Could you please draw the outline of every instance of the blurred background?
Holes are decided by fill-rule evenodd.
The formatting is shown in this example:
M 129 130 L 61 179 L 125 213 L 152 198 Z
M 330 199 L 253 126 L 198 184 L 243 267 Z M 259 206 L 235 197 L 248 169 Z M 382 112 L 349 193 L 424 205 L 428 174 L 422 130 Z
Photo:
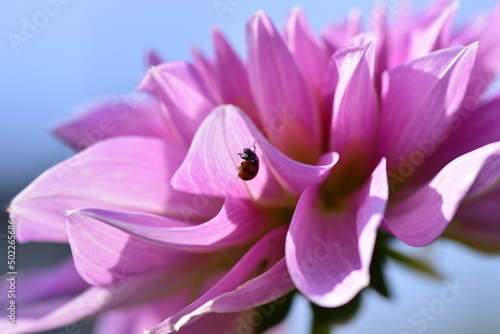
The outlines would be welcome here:
M 301 5 L 314 29 L 318 31 L 332 21 L 342 21 L 353 6 L 359 8 L 366 19 L 373 5 L 373 1 L 306 1 L 289 0 L 274 2 L 259 0 L 136 1 L 108 2 L 94 0 L 80 1 L 61 1 L 58 9 L 21 44 L 14 48 L 8 37 L 11 32 L 20 35 L 26 20 L 32 20 L 43 8 L 44 0 L 7 1 L 0 0 L 0 79 L 2 83 L 0 114 L 0 204 L 3 212 L 10 200 L 42 172 L 72 155 L 72 151 L 51 136 L 50 129 L 53 124 L 69 116 L 72 110 L 80 104 L 99 97 L 132 92 L 146 71 L 144 54 L 152 47 L 166 60 L 190 60 L 190 48 L 195 44 L 207 55 L 212 55 L 210 27 L 218 25 L 242 56 L 245 51 L 244 27 L 247 20 L 258 8 L 266 11 L 278 27 L 283 27 L 288 11 L 295 5 Z M 369 292 L 357 317 L 350 323 L 336 329 L 336 334 L 371 333 L 398 334 L 429 333 L 478 333 L 489 334 L 500 333 L 500 258 L 482 254 L 449 241 L 440 241 L 428 247 L 420 249 L 411 249 L 399 244 L 398 249 L 428 259 L 451 282 L 457 281 L 464 288 L 454 301 L 426 320 L 426 329 L 410 320 L 425 319 L 420 313 L 422 308 L 436 307 L 447 285 L 446 281 L 433 280 L 390 262 L 386 270 L 393 296 L 389 301 Z M 70 251 L 68 246 L 49 244 L 18 244 L 18 268 L 41 266 L 61 260 Z M 292 312 L 284 325 L 284 333 L 308 333 L 310 313 L 306 300 L 296 299 Z M 481 1 L 463 1 L 457 15 L 456 24 L 466 22 L 467 18 L 492 8 L 497 1 L 485 0 Z M 0 238 L 2 272 L 6 272 L 6 235 L 7 215 L 2 212 Z M 217 11 L 214 6 L 219 2 L 226 3 L 229 9 L 223 13 Z M 416 10 L 426 5 L 428 1 L 415 1 Z M 83 333 L 90 333 L 90 327 L 82 327 Z

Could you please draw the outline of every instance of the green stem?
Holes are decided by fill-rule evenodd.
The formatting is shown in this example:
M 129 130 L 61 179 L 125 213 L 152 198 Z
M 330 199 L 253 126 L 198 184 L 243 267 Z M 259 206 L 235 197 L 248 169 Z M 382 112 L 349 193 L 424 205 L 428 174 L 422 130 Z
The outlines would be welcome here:
M 327 322 L 322 321 L 316 317 L 315 318 L 314 316 L 311 330 L 311 334 L 330 334 L 331 324 L 330 324 Z

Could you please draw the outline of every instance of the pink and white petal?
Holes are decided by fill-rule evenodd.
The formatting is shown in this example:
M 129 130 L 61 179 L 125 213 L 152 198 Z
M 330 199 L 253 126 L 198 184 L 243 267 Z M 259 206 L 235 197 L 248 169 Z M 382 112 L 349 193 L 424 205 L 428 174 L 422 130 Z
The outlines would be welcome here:
M 179 312 L 168 318 L 145 333 L 150 334 L 175 332 L 194 321 L 205 313 L 205 306 L 211 304 L 216 299 L 226 293 L 234 291 L 240 286 L 252 278 L 251 275 L 260 268 L 264 272 L 271 268 L 283 258 L 284 254 L 284 243 L 286 232 L 286 227 L 281 227 L 273 230 L 267 234 L 254 245 L 228 273 L 209 290 L 202 296 Z M 273 275 L 284 273 L 284 268 L 280 266 L 273 271 Z M 255 286 L 253 282 L 244 289 Z M 283 280 L 279 283 L 283 284 Z M 262 286 L 267 288 L 267 285 Z
M 342 24 L 332 24 L 325 29 L 321 34 L 327 48 L 327 54 L 330 56 L 339 50 L 347 46 L 348 42 L 355 36 L 361 32 L 361 12 L 357 9 L 353 9 L 349 11 L 346 21 Z
M 72 211 L 68 217 L 74 220 L 78 225 L 78 217 L 84 218 L 85 230 L 91 235 L 95 234 L 90 231 L 100 224 L 88 225 L 93 220 L 98 220 L 133 236 L 148 242 L 151 246 L 156 245 L 192 252 L 210 252 L 245 244 L 261 235 L 269 224 L 252 202 L 228 196 L 220 212 L 212 219 L 204 223 L 196 225 L 188 224 L 183 224 L 177 221 L 159 216 L 140 213 L 90 208 L 83 208 Z M 96 235 L 90 242 L 97 243 L 102 243 L 100 235 Z
M 70 210 L 66 217 L 66 229 L 76 268 L 84 280 L 93 285 L 103 285 L 123 280 L 156 270 L 174 263 L 182 261 L 188 258 L 189 254 L 147 242 L 107 224 L 87 213 L 93 209 L 84 209 Z M 173 227 L 184 227 L 188 224 L 149 215 L 145 219 L 151 227 L 161 228 L 164 222 Z M 126 212 L 101 210 L 101 213 L 120 215 L 126 215 Z
M 313 90 L 315 96 L 318 100 L 322 91 L 324 74 L 328 63 L 329 56 L 323 41 L 318 41 L 307 21 L 304 13 L 300 7 L 294 7 L 287 19 L 284 37 L 286 43 L 290 51 L 296 60 L 302 72 L 308 81 Z
M 204 120 L 194 138 L 185 160 L 172 178 L 172 186 L 178 190 L 199 194 L 224 197 L 228 195 L 241 198 L 263 199 L 273 202 L 288 200 L 285 190 L 297 195 L 310 184 L 319 184 L 325 179 L 329 171 L 338 159 L 338 155 L 333 153 L 325 155 L 327 162 L 319 166 L 303 164 L 289 158 L 275 148 L 260 132 L 246 114 L 236 107 L 228 105 L 217 108 Z M 252 181 L 244 181 L 238 178 L 238 168 L 242 160 L 237 155 L 246 147 L 251 147 L 255 141 L 260 166 L 258 174 Z
M 497 97 L 487 102 L 480 105 L 477 110 L 472 113 L 463 110 L 456 115 L 452 121 L 450 131 L 447 136 L 435 136 L 434 140 L 428 142 L 421 148 L 430 156 L 423 166 L 419 169 L 417 177 L 420 180 L 429 180 L 433 177 L 447 164 L 456 158 L 471 151 L 493 142 L 500 141 L 500 96 Z
M 153 95 L 160 101 L 163 112 L 166 119 L 171 128 L 171 132 L 175 137 L 178 143 L 188 146 L 197 128 L 201 122 L 216 105 L 215 100 L 209 92 L 196 68 L 192 65 L 186 62 L 170 62 L 155 66 L 150 68 L 146 76 L 139 86 L 139 89 Z
M 286 260 L 291 277 L 298 290 L 314 303 L 324 307 L 338 307 L 348 302 L 363 288 L 369 284 L 369 268 L 377 231 L 383 217 L 388 197 L 388 188 L 385 164 L 385 160 L 382 160 L 367 183 L 357 194 L 353 212 L 325 212 L 320 203 L 318 187 L 314 186 L 305 190 L 299 200 L 287 235 L 286 246 Z
M 64 224 L 66 211 L 82 207 L 90 207 L 131 210 L 169 216 L 186 220 L 198 221 L 210 218 L 217 213 L 220 207 L 220 201 L 204 197 L 204 206 L 199 208 L 199 202 L 196 196 L 173 190 L 169 185 L 170 178 L 178 167 L 185 155 L 185 150 L 177 145 L 156 138 L 136 137 L 116 137 L 95 144 L 78 154 L 46 171 L 14 198 L 10 205 L 10 214 L 18 223 L 17 237 L 21 242 L 38 241 L 65 242 L 67 238 Z
M 424 246 L 430 244 L 441 235 L 455 215 L 460 204 L 470 190 L 485 164 L 500 153 L 500 143 L 494 143 L 482 147 L 457 158 L 444 167 L 430 182 L 408 198 L 389 207 L 387 211 L 385 228 L 392 234 L 411 246 Z M 484 183 L 479 187 L 484 189 Z
M 108 138 L 120 136 L 134 136 L 155 137 L 164 139 L 170 142 L 174 140 L 158 102 L 144 93 L 137 92 L 129 95 L 101 99 L 87 103 L 77 108 L 74 118 L 54 127 L 53 131 L 55 135 L 75 150 L 80 151 L 89 146 L 97 142 Z
M 330 150 L 341 151 L 348 145 L 354 141 L 361 141 L 363 146 L 371 146 L 376 139 L 379 119 L 378 118 L 377 98 L 375 94 L 374 79 L 375 55 L 376 39 L 371 39 L 362 45 L 353 47 L 345 48 L 335 53 L 333 59 L 337 67 L 339 78 L 334 97 L 333 110 L 330 133 Z
M 256 124 L 260 124 L 260 120 L 256 109 L 249 83 L 247 72 L 244 64 L 219 29 L 215 28 L 213 31 L 213 41 L 215 46 L 216 56 L 216 60 L 214 66 L 214 76 L 220 90 L 222 97 L 223 104 L 233 104 L 245 111 Z
M 318 108 L 314 99 L 312 91 L 298 65 L 280 35 L 267 15 L 262 11 L 258 11 L 247 24 L 246 30 L 248 49 L 248 69 L 250 85 L 258 110 L 262 124 L 268 136 L 276 147 L 289 156 L 298 160 L 308 162 L 313 162 L 318 158 L 321 138 Z
M 500 64 L 498 61 L 500 54 L 500 43 L 498 43 L 497 33 L 500 29 L 500 6 L 497 5 L 492 11 L 477 16 L 473 22 L 464 26 L 456 35 L 452 41 L 453 45 L 466 45 L 479 40 L 479 47 L 477 57 L 465 96 L 467 97 L 464 103 L 466 108 L 474 109 L 477 105 L 477 101 L 487 90 L 491 83 L 496 77 L 500 69 Z
M 466 47 L 455 47 L 438 51 L 399 66 L 384 73 L 382 100 L 381 129 L 380 153 L 388 159 L 388 170 L 394 170 L 402 159 L 407 159 L 416 150 L 421 142 L 431 138 L 436 128 L 446 133 L 450 126 L 449 121 L 457 111 L 465 92 L 477 49 L 477 42 Z
M 500 190 L 497 182 L 497 189 L 489 192 L 480 197 L 469 202 L 465 202 L 461 204 L 454 218 L 454 220 L 449 226 L 445 232 L 446 236 L 456 239 L 475 248 L 485 251 L 500 253 L 500 212 L 498 208 L 500 204 Z

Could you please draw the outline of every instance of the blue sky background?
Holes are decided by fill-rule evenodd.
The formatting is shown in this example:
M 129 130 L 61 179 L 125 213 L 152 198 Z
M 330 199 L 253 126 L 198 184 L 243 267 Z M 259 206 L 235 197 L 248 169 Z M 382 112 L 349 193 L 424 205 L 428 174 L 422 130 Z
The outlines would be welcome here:
M 145 73 L 144 53 L 147 48 L 154 47 L 167 60 L 190 60 L 189 48 L 196 44 L 206 53 L 211 54 L 210 27 L 217 24 L 239 51 L 244 54 L 244 26 L 249 17 L 258 9 L 265 9 L 278 27 L 282 27 L 289 10 L 295 5 L 301 5 L 314 29 L 318 31 L 329 22 L 342 20 L 351 7 L 358 7 L 367 16 L 374 1 L 292 1 L 232 0 L 236 5 L 221 17 L 215 10 L 212 0 L 184 1 L 129 1 L 115 2 L 66 0 L 37 32 L 16 53 L 8 39 L 8 33 L 21 34 L 24 17 L 30 21 L 43 9 L 41 3 L 51 2 L 34 0 L 14 1 L 1 0 L 0 5 L 0 79 L 2 83 L 0 111 L 0 202 L 5 204 L 44 170 L 70 156 L 71 151 L 51 136 L 49 130 L 52 124 L 67 117 L 74 108 L 84 102 L 100 97 L 131 92 Z M 500 288 L 500 258 L 488 257 L 448 242 L 439 242 L 430 247 L 411 251 L 431 259 L 450 280 L 457 280 L 468 288 L 434 320 L 429 321 L 425 333 L 500 333 Z M 366 333 L 421 333 L 407 321 L 411 314 L 440 297 L 441 292 L 447 285 L 443 282 L 435 282 L 391 264 L 389 268 L 390 283 L 395 297 L 389 301 L 383 300 L 374 294 L 367 298 L 359 317 L 352 323 L 337 330 L 337 334 Z M 491 8 L 496 2 L 492 0 L 462 2 L 456 21 L 464 23 L 469 16 Z M 302 333 L 307 325 L 307 309 L 300 301 L 296 306 L 297 314 L 292 315 L 294 327 L 289 333 Z M 58 251 L 35 255 L 28 252 L 31 246 L 27 246 L 25 254 L 26 263 L 55 261 Z M 416 7 L 422 7 L 428 1 L 416 1 Z

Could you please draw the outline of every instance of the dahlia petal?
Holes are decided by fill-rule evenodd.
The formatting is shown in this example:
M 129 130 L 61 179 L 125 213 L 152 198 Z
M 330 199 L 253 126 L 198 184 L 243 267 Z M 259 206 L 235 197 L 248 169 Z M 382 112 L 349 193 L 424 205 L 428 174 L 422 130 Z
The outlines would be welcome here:
M 335 307 L 343 305 L 353 298 L 362 288 L 367 286 L 369 282 L 369 268 L 377 231 L 383 217 L 388 197 L 388 188 L 385 164 L 385 160 L 382 160 L 367 183 L 357 195 L 358 201 L 355 212 L 335 213 L 324 212 L 320 205 L 318 195 L 318 187 L 310 187 L 304 191 L 299 200 L 292 219 L 286 242 L 286 259 L 291 277 L 298 290 L 314 303 L 324 307 Z
M 300 7 L 294 7 L 287 19 L 284 39 L 290 51 L 295 58 L 302 72 L 313 89 L 314 93 L 318 96 L 323 86 L 323 80 L 328 61 L 328 55 L 324 44 L 317 40 L 307 21 L 304 13 Z
M 215 101 L 207 89 L 195 67 L 189 63 L 183 62 L 170 62 L 149 68 L 148 73 L 139 86 L 139 89 L 153 95 L 161 102 L 164 114 L 168 123 L 172 128 L 172 132 L 178 142 L 187 145 L 191 142 L 193 136 L 197 128 L 201 122 L 215 106 Z
M 73 295 L 82 291 L 88 288 L 88 284 L 81 278 L 75 268 L 74 262 L 69 258 L 60 263 L 49 267 L 22 270 L 18 273 L 16 281 L 16 302 L 22 303 L 22 307 L 17 315 L 22 318 L 29 316 L 34 317 L 40 309 L 36 307 L 36 303 L 45 300 L 56 299 L 68 295 Z M 2 276 L 0 283 L 0 289 L 1 293 L 0 298 L 2 305 L 8 304 L 7 300 L 9 285 L 6 279 L 10 275 Z M 46 308 L 40 310 L 46 312 Z
M 236 107 L 228 105 L 216 108 L 201 125 L 194 138 L 185 160 L 174 175 L 171 182 L 175 189 L 197 194 L 203 194 L 224 197 L 228 195 L 243 198 L 278 200 L 284 200 L 283 188 L 294 194 L 298 194 L 310 184 L 318 184 L 322 182 L 338 159 L 338 155 L 332 153 L 325 155 L 325 164 L 320 166 L 308 165 L 294 161 L 277 150 L 260 132 L 248 116 Z M 259 158 L 259 169 L 258 174 L 252 181 L 244 181 L 238 178 L 238 167 L 242 161 L 237 155 L 246 147 L 250 147 L 256 142 L 256 152 Z
M 360 46 L 345 48 L 334 54 L 333 59 L 336 64 L 339 75 L 339 79 L 334 97 L 333 114 L 331 125 L 330 142 L 330 149 L 339 151 L 352 141 L 359 140 L 363 141 L 365 146 L 371 146 L 376 138 L 376 130 L 378 127 L 378 119 L 377 100 L 375 95 L 374 82 L 374 68 L 376 40 L 373 39 Z
M 332 24 L 325 29 L 321 34 L 322 37 L 326 45 L 328 54 L 332 55 L 340 49 L 344 48 L 353 37 L 357 35 L 361 32 L 361 13 L 358 9 L 353 9 L 349 11 L 346 21 L 342 24 Z
M 319 142 L 321 137 L 319 119 L 319 113 L 311 89 L 307 83 L 294 58 L 271 21 L 264 12 L 259 11 L 248 21 L 246 30 L 248 46 L 248 66 L 250 85 L 257 106 L 261 121 L 274 145 L 291 157 L 302 157 L 302 161 L 311 161 L 317 159 L 319 154 Z
M 167 278 L 164 273 L 154 273 L 149 275 L 139 277 L 123 282 L 119 282 L 105 286 L 91 287 L 84 291 L 76 297 L 70 298 L 66 298 L 66 302 L 54 309 L 51 307 L 49 311 L 44 315 L 39 317 L 23 319 L 17 322 L 16 327 L 8 326 L 3 330 L 5 328 L 0 328 L 4 334 L 18 334 L 34 332 L 39 332 L 71 324 L 84 319 L 91 321 L 98 313 L 118 307 L 130 305 L 134 303 L 139 303 L 157 296 L 159 292 L 158 288 Z M 178 271 L 176 275 L 183 276 Z M 137 290 L 141 292 L 138 296 Z M 47 304 L 45 300 L 43 304 Z M 53 282 L 60 282 L 56 280 Z
M 254 271 L 264 264 L 265 266 L 264 270 L 272 269 L 272 274 L 267 273 L 261 274 L 275 278 L 276 274 L 283 274 L 284 270 L 282 265 L 275 269 L 271 268 L 277 263 L 283 258 L 284 241 L 286 233 L 286 227 L 281 227 L 271 231 L 256 243 L 228 273 L 224 277 L 202 296 L 182 310 L 144 333 L 150 334 L 163 333 L 172 333 L 189 324 L 207 312 L 206 306 L 211 304 L 218 298 L 229 292 L 234 292 L 241 288 L 245 291 L 249 288 L 254 287 L 254 283 L 247 282 L 247 280 Z M 246 282 L 243 287 L 241 285 Z M 274 296 L 276 298 L 281 296 Z
M 500 154 L 500 143 L 490 144 L 459 157 L 448 164 L 425 186 L 404 200 L 389 207 L 387 211 L 385 228 L 392 234 L 411 246 L 424 246 L 431 243 L 440 236 L 454 216 L 461 202 L 466 196 L 474 182 L 487 162 Z M 494 179 L 490 176 L 483 176 L 490 181 Z M 480 182 L 479 188 L 484 188 L 484 183 Z
M 500 252 L 500 231 L 499 227 L 500 221 L 500 214 L 498 208 L 500 201 L 500 189 L 498 189 L 498 180 L 495 189 L 471 201 L 462 202 L 454 218 L 454 222 L 451 223 L 446 231 L 446 236 L 456 239 L 480 250 L 491 252 Z
M 114 217 L 127 215 L 126 212 L 83 208 L 69 211 L 66 218 L 66 228 L 69 242 L 77 269 L 84 280 L 93 285 L 103 285 L 122 280 L 152 271 L 184 259 L 189 255 L 174 250 L 144 241 L 114 227 L 102 223 L 99 214 Z M 151 215 L 141 215 L 147 225 L 161 228 L 163 222 L 175 226 L 182 227 L 186 225 Z
M 192 325 L 196 325 L 200 320 L 204 320 L 206 316 L 213 316 L 212 312 L 221 313 L 231 313 L 250 309 L 273 301 L 285 295 L 289 292 L 294 289 L 294 285 L 287 271 L 285 258 L 283 258 L 270 269 L 266 272 L 244 283 L 232 291 L 224 293 L 208 301 L 196 309 L 185 315 L 173 326 L 174 330 L 183 329 L 190 329 Z M 171 332 L 171 327 L 158 325 L 151 330 L 145 332 L 148 334 L 163 333 L 166 329 L 168 334 Z M 191 326 L 183 327 L 186 324 L 191 324 Z M 203 316 L 199 321 L 197 319 Z M 176 318 L 175 314 L 172 318 Z M 196 320 L 194 324 L 191 323 Z
M 16 327 L 9 325 L 6 320 L 0 323 L 0 332 L 4 334 L 26 333 L 29 330 L 23 330 L 36 323 L 36 320 L 59 308 L 90 286 L 80 277 L 76 270 L 72 260 L 68 259 L 59 264 L 44 268 L 27 269 L 19 271 L 15 281 L 16 287 Z M 3 305 L 8 305 L 9 301 L 8 297 L 9 283 L 8 279 L 10 275 L 1 276 L 0 287 L 0 303 Z M 32 331 L 37 331 L 35 327 Z
M 150 137 L 155 137 L 164 139 L 168 141 L 173 141 L 174 139 L 163 115 L 158 102 L 153 99 L 149 98 L 143 93 L 136 93 L 129 95 L 103 99 L 91 102 L 79 107 L 75 114 L 75 118 L 67 121 L 57 126 L 53 130 L 54 134 L 71 147 L 77 151 L 79 151 L 99 141 L 112 137 L 132 135 Z
M 449 121 L 456 111 L 462 100 L 474 61 L 477 48 L 477 42 L 466 47 L 455 47 L 438 51 L 399 66 L 386 72 L 384 77 L 382 99 L 381 130 L 381 153 L 388 158 L 388 170 L 394 170 L 403 159 L 408 159 L 411 154 L 416 152 L 420 143 L 431 138 L 436 129 L 446 133 L 450 126 Z
M 214 75 L 220 88 L 222 99 L 225 104 L 232 104 L 238 106 L 243 110 L 251 117 L 253 121 L 259 124 L 259 120 L 250 87 L 247 72 L 244 64 L 219 29 L 213 29 L 213 37 L 216 53 L 216 61 L 214 65 Z
M 409 40 L 407 57 L 404 61 L 421 57 L 433 51 L 441 49 L 450 45 L 451 30 L 454 17 L 458 8 L 458 1 L 448 2 L 450 1 L 442 1 L 437 3 L 425 11 L 422 15 L 418 16 L 411 29 L 408 38 Z
M 90 207 L 131 210 L 169 216 L 187 220 L 191 219 L 195 220 L 208 218 L 218 210 L 218 201 L 204 197 L 200 207 L 198 197 L 173 190 L 168 184 L 172 174 L 180 164 L 185 155 L 185 150 L 177 145 L 156 138 L 134 137 L 117 137 L 97 143 L 71 158 L 53 167 L 45 172 L 13 199 L 9 209 L 11 215 L 18 223 L 17 237 L 21 242 L 40 241 L 65 242 L 67 238 L 64 223 L 65 211 L 83 207 Z
M 422 146 L 422 149 L 431 155 L 419 171 L 418 179 L 429 180 L 434 176 L 448 163 L 458 157 L 471 151 L 493 142 L 500 141 L 500 96 L 497 97 L 485 103 L 481 104 L 475 112 L 471 113 L 462 110 L 455 118 L 451 124 L 451 129 L 447 136 L 439 137 L 437 142 L 429 141 Z M 443 143 L 439 146 L 442 141 Z
M 148 67 L 155 66 L 156 66 L 164 62 L 162 58 L 159 53 L 155 50 L 154 49 L 150 49 L 147 51 L 146 58 L 146 63 Z
M 234 291 L 226 293 L 215 299 L 209 303 L 203 306 L 206 307 L 205 312 L 219 312 L 217 313 L 234 312 L 249 309 L 271 302 L 283 296 L 295 288 L 292 280 L 286 266 L 286 260 L 283 258 L 265 273 L 253 279 L 248 281 L 240 286 Z
M 375 53 L 375 83 L 377 92 L 380 92 L 381 87 L 379 86 L 381 81 L 382 73 L 388 68 L 388 36 L 389 32 L 388 25 L 388 11 L 387 4 L 381 2 L 377 2 L 372 10 L 367 30 L 377 38 Z
M 491 13 L 485 13 L 482 15 L 478 15 L 476 19 L 470 24 L 463 27 L 457 34 L 451 43 L 454 45 L 466 45 L 479 40 L 479 45 L 477 57 L 465 96 L 464 105 L 467 110 L 472 111 L 476 108 L 480 97 L 488 90 L 492 81 L 495 80 L 497 74 L 500 70 L 500 64 L 498 60 L 500 56 L 500 44 L 498 40 L 497 34 L 500 29 L 500 6 L 497 6 Z
M 150 328 L 164 319 L 169 315 L 174 313 L 186 303 L 190 296 L 184 292 L 181 296 L 170 297 L 166 299 L 150 302 L 144 305 L 135 306 L 124 309 L 114 310 L 98 317 L 94 330 L 95 333 L 102 334 L 112 333 L 129 334 L 135 334 L 142 333 L 145 328 Z M 231 329 L 236 325 L 236 319 L 240 314 L 234 313 L 232 314 L 210 314 L 190 325 L 181 329 L 180 334 L 198 334 L 204 332 L 208 328 L 215 333 L 222 333 L 233 332 Z
M 221 90 L 219 85 L 216 79 L 216 65 L 209 60 L 196 46 L 191 47 L 191 52 L 193 59 L 193 64 L 200 76 L 204 84 L 211 95 L 214 99 L 217 105 L 224 104 Z
M 219 214 L 205 223 L 195 225 L 189 224 L 183 224 L 177 221 L 158 216 L 139 213 L 89 208 L 78 209 L 71 212 L 70 217 L 76 216 L 96 219 L 138 238 L 142 239 L 154 245 L 160 245 L 187 251 L 214 251 L 227 248 L 232 246 L 244 244 L 260 235 L 266 227 L 266 220 L 259 213 L 256 207 L 250 202 L 228 196 Z M 95 228 L 98 224 L 86 227 L 86 234 L 95 234 L 89 231 Z M 101 235 L 96 235 L 94 239 L 99 239 Z M 101 234 L 103 232 L 95 231 Z

